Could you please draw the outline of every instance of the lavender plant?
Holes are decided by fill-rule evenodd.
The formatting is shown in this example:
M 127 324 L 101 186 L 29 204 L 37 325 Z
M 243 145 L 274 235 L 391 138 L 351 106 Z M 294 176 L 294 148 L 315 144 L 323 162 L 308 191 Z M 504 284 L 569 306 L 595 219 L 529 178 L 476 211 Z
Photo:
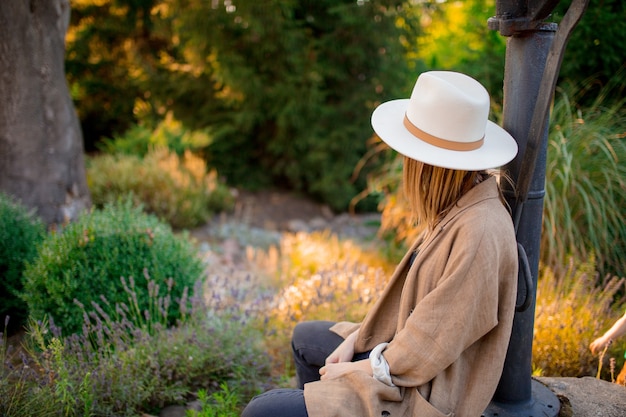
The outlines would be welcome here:
M 60 416 L 89 416 L 112 415 L 124 417 L 156 412 L 166 405 L 184 403 L 200 389 L 212 393 L 225 383 L 235 386 L 240 403 L 258 391 L 257 381 L 269 380 L 268 362 L 264 360 L 260 346 L 260 332 L 249 325 L 254 321 L 246 311 L 226 299 L 213 300 L 203 295 L 201 282 L 197 283 L 193 296 L 181 301 L 187 307 L 178 307 L 186 312 L 174 327 L 167 327 L 157 320 L 150 329 L 137 323 L 132 316 L 134 307 L 126 303 L 117 303 L 113 314 L 108 313 L 100 306 L 111 303 L 103 296 L 96 302 L 81 307 L 83 322 L 82 331 L 65 337 L 54 323 L 44 320 L 30 323 L 22 363 L 18 366 L 10 366 L 4 361 L 1 369 L 0 392 L 4 398 L 13 398 L 11 402 L 0 401 L 0 415 L 7 416 L 49 415 Z M 174 308 L 152 292 L 152 306 L 138 312 L 146 316 L 151 308 L 163 317 L 167 316 L 167 308 Z M 154 281 L 148 281 L 147 286 L 153 285 Z

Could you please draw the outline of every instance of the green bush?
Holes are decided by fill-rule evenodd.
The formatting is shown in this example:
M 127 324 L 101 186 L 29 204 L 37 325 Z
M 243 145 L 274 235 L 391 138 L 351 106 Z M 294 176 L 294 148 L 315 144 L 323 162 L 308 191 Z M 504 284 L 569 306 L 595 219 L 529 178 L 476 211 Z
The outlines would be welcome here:
M 588 99 L 593 99 L 598 87 L 604 85 L 620 71 L 625 69 L 626 44 L 623 40 L 623 34 L 626 30 L 626 21 L 623 17 L 626 13 L 626 2 L 619 0 L 591 0 L 582 18 L 570 36 L 560 72 L 561 78 L 566 79 L 579 83 L 589 76 L 597 76 L 598 82 L 591 91 L 595 94 L 587 95 L 584 102 Z M 557 2 L 553 15 L 554 19 L 557 23 L 561 22 L 571 2 Z M 623 97 L 617 89 L 611 92 L 613 99 Z
M 91 158 L 88 162 L 87 175 L 93 203 L 98 207 L 132 194 L 136 204 L 141 204 L 147 212 L 154 214 L 175 228 L 191 228 L 205 223 L 213 213 L 231 209 L 234 203 L 234 199 L 229 190 L 218 178 L 215 171 L 208 172 L 205 162 L 199 157 L 186 150 L 182 156 L 163 148 L 149 150 L 143 159 L 137 156 L 125 154 L 101 155 Z
M 44 239 L 46 231 L 45 226 L 41 220 L 20 203 L 0 192 L 0 323 L 4 323 L 5 315 L 11 315 L 10 325 L 12 329 L 22 324 L 27 315 L 26 304 L 18 298 L 23 286 L 22 274 L 26 263 L 35 257 L 37 245 Z
M 41 320 L 47 315 L 68 334 L 81 330 L 83 322 L 82 309 L 75 299 L 87 309 L 92 309 L 92 302 L 101 302 L 101 296 L 105 296 L 108 302 L 103 308 L 108 314 L 115 315 L 115 304 L 125 305 L 127 309 L 134 309 L 136 321 L 173 323 L 181 314 L 180 308 L 168 309 L 160 308 L 149 317 L 142 313 L 148 306 L 150 297 L 162 297 L 164 303 L 181 299 L 200 277 L 203 270 L 202 264 L 193 247 L 186 238 L 175 236 L 169 226 L 161 222 L 155 217 L 143 213 L 128 201 L 107 206 L 102 210 L 96 210 L 84 215 L 59 233 L 49 235 L 40 248 L 37 259 L 25 269 L 24 298 L 34 319 Z M 166 317 L 160 317 L 163 311 L 167 311 Z

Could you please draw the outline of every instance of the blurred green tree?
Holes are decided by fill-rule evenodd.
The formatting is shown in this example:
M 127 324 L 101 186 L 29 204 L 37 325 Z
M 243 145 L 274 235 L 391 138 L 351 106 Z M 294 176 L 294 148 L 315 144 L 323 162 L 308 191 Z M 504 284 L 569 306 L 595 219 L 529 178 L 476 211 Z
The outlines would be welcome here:
M 495 0 L 468 0 L 464 1 L 439 1 L 427 2 L 425 6 L 414 11 L 420 14 L 420 18 L 423 34 L 418 41 L 417 58 L 421 59 L 432 69 L 454 70 L 466 73 L 481 81 L 489 91 L 495 103 L 501 103 L 506 43 L 506 39 L 497 32 L 489 29 L 487 23 L 489 18 L 495 15 Z
M 592 104 L 598 94 L 620 70 L 626 67 L 626 43 L 623 36 L 626 32 L 626 3 L 622 0 L 590 0 L 586 12 L 569 39 L 560 73 L 561 79 L 567 80 L 574 85 L 585 85 L 588 79 L 593 79 L 598 88 L 588 90 L 585 100 L 579 104 Z M 554 21 L 559 22 L 563 17 L 570 3 L 566 1 L 560 1 L 554 12 Z M 620 100 L 623 96 L 622 91 L 614 90 L 618 94 L 614 98 Z
M 157 36 L 155 28 L 156 20 L 152 11 L 162 0 L 72 0 L 72 9 L 69 29 L 67 34 L 66 73 L 72 97 L 76 106 L 84 138 L 86 151 L 94 151 L 101 138 L 123 133 L 138 121 L 134 111 L 136 101 L 150 93 L 142 88 L 141 82 L 149 76 L 144 69 L 154 65 L 160 50 L 168 47 L 171 40 Z
M 485 83 L 497 106 L 501 101 L 505 38 L 487 28 L 487 19 L 495 13 L 495 0 L 438 1 L 376 0 L 264 0 L 74 0 L 71 26 L 68 36 L 67 72 L 88 150 L 93 150 L 102 137 L 114 137 L 139 122 L 153 127 L 170 110 L 190 128 L 210 128 L 212 139 L 205 156 L 231 184 L 257 188 L 272 185 L 294 189 L 314 196 L 340 211 L 363 186 L 366 170 L 356 179 L 351 178 L 353 168 L 367 150 L 366 140 L 371 134 L 368 115 L 379 101 L 408 95 L 416 74 L 425 69 L 451 69 L 468 73 Z M 586 15 L 573 35 L 563 64 L 562 78 L 585 78 L 596 73 L 611 75 L 623 64 L 624 46 L 620 41 L 625 23 L 619 20 L 626 6 L 618 0 L 592 0 Z M 570 2 L 559 2 L 553 18 L 558 22 Z
M 352 198 L 364 184 L 364 177 L 352 183 L 351 177 L 354 167 L 367 150 L 367 140 L 372 134 L 369 119 L 376 102 L 406 93 L 410 70 L 405 49 L 417 35 L 418 25 L 406 20 L 403 1 L 383 0 L 270 0 L 259 2 L 255 0 L 221 1 L 177 0 L 171 27 L 182 48 L 164 57 L 160 81 L 152 85 L 155 96 L 170 104 L 177 118 L 194 128 L 210 127 L 214 139 L 208 149 L 209 162 L 232 183 L 253 187 L 276 185 L 304 192 L 325 202 L 335 209 L 345 209 Z
M 357 180 L 351 178 L 354 167 L 367 150 L 367 141 L 372 133 L 369 123 L 370 113 L 378 101 L 407 94 L 410 67 L 405 48 L 413 46 L 420 27 L 404 13 L 409 3 L 401 0 L 236 0 L 76 0 L 68 46 L 68 74 L 89 149 L 103 136 L 109 137 L 126 129 L 139 120 L 149 123 L 172 109 L 176 117 L 192 128 L 210 128 L 213 139 L 206 152 L 208 160 L 231 184 L 252 187 L 274 185 L 308 193 L 341 211 L 364 184 L 365 170 Z

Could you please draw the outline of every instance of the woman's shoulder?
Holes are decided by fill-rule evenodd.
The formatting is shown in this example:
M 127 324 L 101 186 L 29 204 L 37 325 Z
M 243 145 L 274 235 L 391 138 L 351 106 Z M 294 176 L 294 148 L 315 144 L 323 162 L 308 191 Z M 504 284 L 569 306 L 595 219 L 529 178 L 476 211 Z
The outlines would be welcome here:
M 452 210 L 442 223 L 443 226 L 450 226 L 450 224 L 467 227 L 501 228 L 513 227 L 513 222 L 509 211 L 501 199 L 499 193 L 477 193 L 461 202 L 454 210 Z
M 454 246 L 458 243 L 468 246 L 476 247 L 480 245 L 510 247 L 511 249 L 516 248 L 516 240 L 512 217 L 497 194 L 495 197 L 475 199 L 471 204 L 467 204 L 447 219 L 446 224 L 442 224 L 442 230 L 447 230 L 447 235 Z

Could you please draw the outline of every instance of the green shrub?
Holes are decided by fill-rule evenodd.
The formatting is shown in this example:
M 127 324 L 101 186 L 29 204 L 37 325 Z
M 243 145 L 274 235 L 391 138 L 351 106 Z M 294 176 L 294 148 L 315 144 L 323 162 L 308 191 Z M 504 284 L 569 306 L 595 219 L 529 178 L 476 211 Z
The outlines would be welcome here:
M 144 125 L 139 124 L 132 127 L 123 134 L 119 135 L 114 135 L 114 139 L 103 139 L 99 147 L 103 151 L 110 154 L 117 154 L 121 153 L 125 154 L 138 156 L 144 158 L 153 148 L 166 148 L 174 152 L 180 156 L 184 155 L 185 151 L 197 151 L 210 143 L 210 137 L 206 132 L 200 131 L 194 131 L 184 128 L 180 122 L 174 119 L 171 113 L 168 113 L 164 119 L 158 123 L 155 129 L 153 130 Z
M 170 296 L 178 300 L 200 278 L 203 268 L 194 248 L 185 238 L 175 236 L 169 227 L 154 217 L 143 213 L 129 202 L 107 205 L 103 210 L 96 210 L 84 215 L 59 233 L 49 235 L 40 248 L 38 258 L 25 269 L 24 299 L 28 304 L 31 316 L 40 321 L 46 314 L 68 334 L 79 331 L 83 323 L 81 308 L 74 299 L 90 310 L 94 301 L 99 302 L 104 295 L 110 304 L 104 310 L 109 314 L 115 314 L 114 305 L 123 304 L 130 308 L 137 305 L 136 312 L 143 311 L 148 305 L 149 296 Z M 172 322 L 182 314 L 179 308 L 168 311 L 167 317 L 144 317 L 140 312 L 134 317 L 138 320 Z M 147 284 L 149 279 L 153 283 L 151 289 Z M 132 291 L 136 291 L 136 296 L 130 297 Z M 154 314 L 160 316 L 161 311 Z
M 44 239 L 46 231 L 45 226 L 40 219 L 21 204 L 5 194 L 0 193 L 0 323 L 4 323 L 5 315 L 11 315 L 10 325 L 12 329 L 22 324 L 27 315 L 26 304 L 18 298 L 23 286 L 23 281 L 22 277 L 26 262 L 34 258 L 36 254 L 36 246 Z
M 626 13 L 626 3 L 621 0 L 589 0 L 588 5 L 581 20 L 571 34 L 560 71 L 560 77 L 578 82 L 591 75 L 598 76 L 599 82 L 596 87 L 604 84 L 619 72 L 625 69 L 626 44 L 623 40 L 623 35 L 626 30 L 626 21 L 623 17 Z M 560 23 L 568 10 L 571 2 L 557 2 L 553 14 L 554 22 Z M 613 91 L 615 98 L 624 97 L 617 91 Z
M 362 177 L 351 180 L 352 168 L 367 150 L 366 142 L 372 133 L 369 121 L 371 111 L 377 102 L 406 95 L 413 69 L 404 56 L 419 29 L 417 19 L 398 3 L 381 0 L 357 2 L 350 0 L 321 0 L 300 2 L 240 0 L 235 7 L 200 2 L 181 10 L 173 29 L 186 49 L 184 55 L 166 53 L 169 64 L 159 84 L 153 83 L 152 95 L 172 103 L 169 107 L 187 126 L 211 128 L 212 140 L 207 150 L 208 161 L 232 184 L 248 188 L 278 185 L 303 192 L 325 202 L 333 209 L 344 210 L 351 199 L 365 184 Z
M 176 228 L 191 228 L 205 223 L 213 213 L 231 209 L 235 201 L 227 187 L 220 182 L 215 171 L 208 172 L 204 160 L 188 151 L 180 156 L 164 148 L 150 150 L 143 159 L 135 155 L 119 154 L 111 155 L 107 154 L 94 157 L 88 161 L 87 171 L 88 181 L 93 203 L 98 207 L 131 195 L 137 205 L 141 204 L 147 212 L 154 214 Z

